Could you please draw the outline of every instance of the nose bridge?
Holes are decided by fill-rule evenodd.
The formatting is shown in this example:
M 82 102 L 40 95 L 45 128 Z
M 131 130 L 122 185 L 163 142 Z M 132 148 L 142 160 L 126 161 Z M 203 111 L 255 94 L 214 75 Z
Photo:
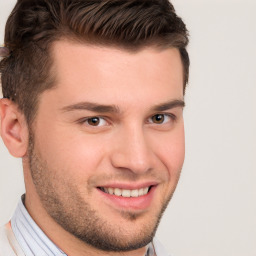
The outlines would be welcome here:
M 145 172 L 152 168 L 152 151 L 148 140 L 144 130 L 142 126 L 138 125 L 130 125 L 123 129 L 119 132 L 117 140 L 115 140 L 115 148 L 112 155 L 112 163 L 115 167 L 119 168 L 123 168 L 131 170 L 132 172 L 141 173 Z

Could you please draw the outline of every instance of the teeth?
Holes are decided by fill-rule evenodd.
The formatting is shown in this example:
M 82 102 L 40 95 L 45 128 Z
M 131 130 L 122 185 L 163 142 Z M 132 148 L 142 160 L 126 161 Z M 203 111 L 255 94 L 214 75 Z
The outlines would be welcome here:
M 106 188 L 106 193 L 113 194 L 114 194 L 114 189 L 112 188 L 108 188 L 107 190 Z
M 131 195 L 131 191 L 129 190 L 124 190 L 123 188 L 122 192 L 122 196 L 125 197 L 130 197 Z
M 149 190 L 149 187 L 147 187 L 143 189 L 143 194 L 147 194 Z
M 114 194 L 117 196 L 121 196 L 122 194 L 122 190 L 118 188 L 115 188 L 114 190 Z
M 131 193 L 131 197 L 138 197 L 139 195 L 138 190 L 132 190 Z
M 140 188 L 138 192 L 140 197 L 141 196 L 143 195 L 144 189 L 142 187 L 141 190 Z
M 137 197 L 142 196 L 147 194 L 149 190 L 149 187 L 146 187 L 144 188 L 132 190 L 123 189 L 115 188 L 101 188 L 101 190 L 102 190 L 106 193 L 118 196 L 127 197 Z

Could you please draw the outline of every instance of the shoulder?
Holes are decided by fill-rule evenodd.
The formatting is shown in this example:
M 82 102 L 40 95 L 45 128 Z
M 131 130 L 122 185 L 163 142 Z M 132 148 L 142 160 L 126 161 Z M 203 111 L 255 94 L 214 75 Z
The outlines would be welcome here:
M 11 256 L 16 255 L 13 250 L 8 239 L 7 232 L 7 228 L 6 226 L 2 226 L 1 228 L 0 226 L 0 256 Z
M 19 247 L 18 243 L 17 242 L 11 229 L 10 223 L 7 224 L 7 225 L 0 227 L 0 256 L 17 256 L 17 255 L 21 256 L 25 256 Z
M 157 256 L 171 256 L 166 250 L 164 247 L 157 238 L 154 238 L 153 242 L 156 253 Z

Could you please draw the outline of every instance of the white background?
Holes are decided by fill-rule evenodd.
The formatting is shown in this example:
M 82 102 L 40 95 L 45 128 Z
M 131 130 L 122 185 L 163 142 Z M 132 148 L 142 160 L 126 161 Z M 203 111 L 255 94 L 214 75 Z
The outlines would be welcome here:
M 158 230 L 158 237 L 171 253 L 176 256 L 256 256 L 256 112 L 256 0 L 172 0 L 178 13 L 184 20 L 190 30 L 191 38 L 189 49 L 191 60 L 191 72 L 190 83 L 187 91 L 185 115 L 186 123 L 186 158 L 179 186 Z M 24 191 L 22 174 L 21 161 L 10 157 L 1 140 L 0 145 L 0 224 L 7 222 L 11 215 L 20 196 Z M 14 0 L 0 0 L 0 43 L 3 43 L 3 33 L 5 21 L 15 2 Z

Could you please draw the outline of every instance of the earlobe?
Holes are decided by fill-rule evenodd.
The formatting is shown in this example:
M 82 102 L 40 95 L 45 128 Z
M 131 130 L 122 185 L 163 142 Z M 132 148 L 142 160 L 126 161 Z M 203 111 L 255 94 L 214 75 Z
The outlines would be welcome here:
M 1 122 L 0 133 L 3 140 L 5 144 L 11 155 L 15 157 L 22 157 L 26 154 L 28 145 L 28 130 L 24 115 L 20 112 L 16 104 L 11 101 L 7 99 L 0 99 L 0 112 Z

